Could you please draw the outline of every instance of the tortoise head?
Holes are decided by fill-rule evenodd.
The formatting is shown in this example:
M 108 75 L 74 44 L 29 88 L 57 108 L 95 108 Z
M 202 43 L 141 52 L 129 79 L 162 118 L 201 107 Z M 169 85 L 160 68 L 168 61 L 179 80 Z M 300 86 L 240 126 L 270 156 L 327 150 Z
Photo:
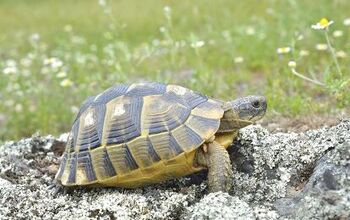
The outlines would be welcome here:
M 229 106 L 231 107 L 237 118 L 238 119 L 246 121 L 250 121 L 252 123 L 262 118 L 265 114 L 267 108 L 267 104 L 266 99 L 264 96 L 248 96 L 246 97 L 239 98 L 237 99 L 229 102 Z
M 224 103 L 224 108 L 225 112 L 220 124 L 220 128 L 219 128 L 218 132 L 229 132 L 234 131 L 249 125 L 262 118 L 266 111 L 267 105 L 265 97 L 261 96 L 246 96 L 248 97 L 244 97 L 231 101 Z

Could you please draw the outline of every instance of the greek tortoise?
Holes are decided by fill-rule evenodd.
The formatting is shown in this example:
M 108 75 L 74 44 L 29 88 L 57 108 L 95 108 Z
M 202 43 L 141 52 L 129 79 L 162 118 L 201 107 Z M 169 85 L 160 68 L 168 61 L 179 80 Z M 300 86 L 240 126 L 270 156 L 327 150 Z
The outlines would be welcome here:
M 227 102 L 211 99 L 201 94 L 177 85 L 167 85 L 151 82 L 128 85 L 118 85 L 110 88 L 95 97 L 89 97 L 83 104 L 73 124 L 56 178 L 58 183 L 65 186 L 78 186 L 82 185 L 97 186 L 112 186 L 128 188 L 133 188 L 187 175 L 208 168 L 208 183 L 210 192 L 219 191 L 228 191 L 232 184 L 232 172 L 229 156 L 226 150 L 236 137 L 239 129 L 251 124 L 264 116 L 267 107 L 265 98 L 261 96 L 250 96 Z

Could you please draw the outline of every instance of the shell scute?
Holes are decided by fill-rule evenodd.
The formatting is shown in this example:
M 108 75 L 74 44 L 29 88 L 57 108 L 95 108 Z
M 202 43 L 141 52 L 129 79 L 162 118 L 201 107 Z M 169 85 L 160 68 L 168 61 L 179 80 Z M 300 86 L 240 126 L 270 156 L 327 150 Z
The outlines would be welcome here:
M 136 83 L 131 85 L 126 92 L 126 95 L 130 96 L 143 97 L 143 96 L 156 95 L 162 94 L 166 91 L 166 87 L 164 84 L 153 82 L 149 82 L 145 83 Z
M 117 173 L 123 175 L 128 173 L 134 170 L 139 168 L 136 162 L 127 145 L 125 144 L 121 144 L 113 146 L 108 146 L 106 147 L 106 151 L 109 156 L 109 158 L 111 162 Z
M 141 116 L 143 101 L 142 97 L 135 97 L 121 96 L 107 103 L 106 108 L 107 108 L 104 125 L 103 132 L 102 143 L 106 145 L 111 145 L 116 144 L 125 143 L 141 135 Z
M 155 134 L 163 132 L 167 132 L 177 127 L 183 123 L 190 116 L 191 110 L 187 107 L 182 105 L 178 105 L 177 103 L 172 100 L 167 99 L 167 97 L 161 96 L 149 96 L 144 98 L 144 105 L 142 113 L 142 117 L 141 124 L 142 122 L 141 130 L 146 131 L 150 134 Z

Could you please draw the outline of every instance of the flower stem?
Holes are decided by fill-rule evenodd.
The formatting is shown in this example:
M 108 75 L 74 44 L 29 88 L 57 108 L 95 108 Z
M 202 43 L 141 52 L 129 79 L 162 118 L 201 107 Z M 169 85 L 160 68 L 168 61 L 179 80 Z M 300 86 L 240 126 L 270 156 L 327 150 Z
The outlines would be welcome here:
M 336 66 L 337 71 L 340 77 L 341 79 L 343 75 L 340 68 L 337 57 L 336 57 L 334 49 L 331 44 L 330 41 L 328 34 L 328 31 L 326 30 L 324 31 L 326 39 L 326 40 L 332 56 L 334 62 Z
M 293 68 L 291 69 L 293 74 L 305 80 L 321 86 L 325 86 L 325 84 L 316 80 L 310 78 L 305 76 L 304 75 L 299 73 Z

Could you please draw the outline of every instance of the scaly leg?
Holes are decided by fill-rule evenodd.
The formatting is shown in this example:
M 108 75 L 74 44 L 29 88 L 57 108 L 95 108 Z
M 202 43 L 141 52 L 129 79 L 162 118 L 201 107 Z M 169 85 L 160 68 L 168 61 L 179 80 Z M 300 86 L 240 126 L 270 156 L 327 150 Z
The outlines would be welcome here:
M 210 143 L 206 143 L 206 153 L 203 149 L 199 149 L 197 155 L 197 164 L 208 168 L 208 184 L 210 192 L 215 192 L 220 191 L 227 192 L 231 189 L 232 185 L 232 180 L 233 174 L 230 161 L 229 155 L 225 148 L 216 142 L 215 141 Z

